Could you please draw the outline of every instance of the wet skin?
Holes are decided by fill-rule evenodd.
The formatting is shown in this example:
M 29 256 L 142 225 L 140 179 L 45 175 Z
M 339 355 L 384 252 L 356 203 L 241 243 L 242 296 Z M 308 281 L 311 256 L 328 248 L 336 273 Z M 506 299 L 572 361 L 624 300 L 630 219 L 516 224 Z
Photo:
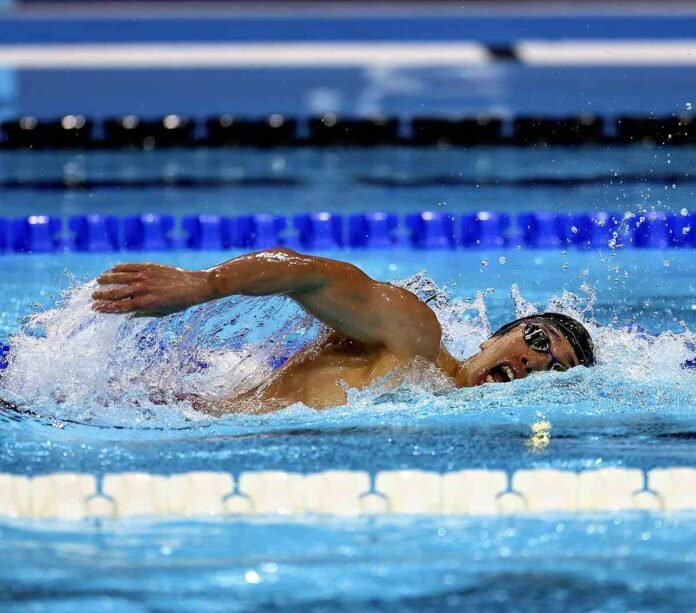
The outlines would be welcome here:
M 552 355 L 566 368 L 577 366 L 578 360 L 571 345 L 553 326 L 542 324 L 550 340 L 550 353 L 531 349 L 524 338 L 522 324 L 499 337 L 490 338 L 481 345 L 479 353 L 464 360 L 455 359 L 441 343 L 442 330 L 434 312 L 409 291 L 386 283 L 375 281 L 353 265 L 335 260 L 303 255 L 288 249 L 270 249 L 236 258 L 208 270 L 194 271 L 150 263 L 120 264 L 96 278 L 102 287 L 93 294 L 93 309 L 100 313 L 164 316 L 208 301 L 235 294 L 249 296 L 283 295 L 294 300 L 307 312 L 327 326 L 327 332 L 314 343 L 293 356 L 266 381 L 244 394 L 213 401 L 191 396 L 187 397 L 196 408 L 215 414 L 240 411 L 260 413 L 276 410 L 297 402 L 319 409 L 346 403 L 346 388 L 362 389 L 391 372 L 405 371 L 418 361 L 433 364 L 451 378 L 459 388 L 523 378 L 534 372 L 550 370 Z

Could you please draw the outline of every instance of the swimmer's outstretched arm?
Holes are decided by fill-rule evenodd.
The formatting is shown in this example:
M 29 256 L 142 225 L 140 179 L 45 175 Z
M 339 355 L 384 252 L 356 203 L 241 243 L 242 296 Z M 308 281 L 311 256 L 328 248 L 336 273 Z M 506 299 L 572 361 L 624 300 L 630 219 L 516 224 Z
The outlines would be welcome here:
M 309 313 L 341 334 L 368 345 L 380 345 L 399 356 L 421 356 L 429 360 L 436 360 L 440 348 L 441 330 L 435 314 L 412 293 L 392 285 L 373 280 L 358 268 L 345 262 L 300 254 L 292 250 L 280 248 L 243 255 L 205 271 L 189 271 L 169 266 L 145 263 L 119 264 L 96 279 L 104 287 L 93 294 L 93 310 L 104 313 L 135 313 L 142 316 L 159 316 L 173 313 L 204 302 L 235 294 L 250 296 L 284 295 L 293 299 Z

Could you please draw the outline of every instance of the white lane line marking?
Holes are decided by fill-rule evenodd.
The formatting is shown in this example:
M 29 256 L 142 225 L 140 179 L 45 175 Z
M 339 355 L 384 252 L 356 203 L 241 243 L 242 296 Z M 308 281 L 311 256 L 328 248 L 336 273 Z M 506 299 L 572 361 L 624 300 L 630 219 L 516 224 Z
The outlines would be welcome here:
M 306 474 L 277 471 L 243 471 L 238 479 L 225 472 L 193 472 L 165 475 L 134 472 L 108 474 L 100 478 L 88 473 L 54 473 L 32 477 L 0 473 L 0 518 L 19 518 L 77 520 L 93 517 L 117 519 L 131 517 L 188 517 L 260 514 L 277 515 L 325 514 L 332 515 L 406 514 L 413 515 L 491 515 L 552 513 L 612 512 L 623 510 L 670 511 L 696 511 L 696 467 L 674 467 L 645 471 L 618 467 L 580 471 L 549 469 L 521 469 L 510 475 L 500 470 L 467 469 L 446 473 L 418 470 L 385 470 L 372 476 L 366 471 L 330 470 Z
M 607 41 L 519 41 L 515 46 L 519 60 L 531 65 L 549 65 L 640 66 L 652 65 L 657 66 L 667 66 L 696 65 L 696 39 L 663 41 L 659 40 Z
M 413 66 L 481 64 L 491 61 L 486 46 L 473 42 L 440 44 L 360 43 L 310 43 L 198 44 L 154 44 L 12 45 L 0 46 L 0 65 L 18 68 L 131 68 L 182 67 L 332 67 L 372 65 Z
M 449 43 L 318 43 L 188 44 L 132 44 L 0 45 L 0 66 L 29 69 L 54 68 L 145 68 L 244 67 L 269 67 L 273 68 L 378 66 L 405 67 L 480 65 L 494 61 L 486 46 L 476 42 L 466 41 Z M 620 41 L 519 41 L 513 45 L 520 61 L 529 65 L 646 66 L 679 66 L 696 65 L 696 38 L 676 41 L 642 40 Z

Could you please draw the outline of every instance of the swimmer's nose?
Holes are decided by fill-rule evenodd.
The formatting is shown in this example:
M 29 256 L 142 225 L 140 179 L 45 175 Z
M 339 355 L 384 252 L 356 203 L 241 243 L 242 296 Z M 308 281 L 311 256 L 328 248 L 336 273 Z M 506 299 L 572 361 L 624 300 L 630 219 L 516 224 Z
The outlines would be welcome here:
M 540 353 L 536 353 L 532 355 L 527 354 L 519 356 L 516 360 L 513 361 L 513 369 L 517 378 L 523 378 L 534 372 L 543 371 L 548 370 L 548 359 L 546 355 Z

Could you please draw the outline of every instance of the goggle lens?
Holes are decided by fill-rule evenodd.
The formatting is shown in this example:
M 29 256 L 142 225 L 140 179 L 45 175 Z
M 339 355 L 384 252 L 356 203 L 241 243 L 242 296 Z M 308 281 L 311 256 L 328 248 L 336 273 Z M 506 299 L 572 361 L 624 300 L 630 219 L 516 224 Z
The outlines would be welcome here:
M 551 343 L 548 334 L 544 328 L 537 324 L 531 324 L 525 328 L 523 335 L 526 344 L 533 350 L 541 353 L 545 353 L 550 355 L 553 361 L 550 370 L 558 372 L 564 372 L 568 369 L 562 364 L 556 360 L 551 352 Z
M 536 351 L 544 353 L 548 352 L 550 348 L 550 340 L 546 331 L 538 325 L 534 325 L 534 324 L 525 329 L 524 336 L 525 341 L 530 348 Z

